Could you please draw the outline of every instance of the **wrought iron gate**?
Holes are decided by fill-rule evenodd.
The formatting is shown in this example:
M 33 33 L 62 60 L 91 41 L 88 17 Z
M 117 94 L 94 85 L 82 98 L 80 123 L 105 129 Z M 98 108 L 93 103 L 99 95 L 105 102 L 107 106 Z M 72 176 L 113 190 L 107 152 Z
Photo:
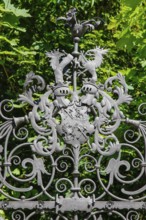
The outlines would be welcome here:
M 129 104 L 132 99 L 128 92 L 125 78 L 119 73 L 115 76 L 108 78 L 104 84 L 98 83 L 96 70 L 101 64 L 104 56 L 108 51 L 104 49 L 97 47 L 86 52 L 77 50 L 80 39 L 87 30 L 91 30 L 100 23 L 92 19 L 81 23 L 77 22 L 75 9 L 71 9 L 63 19 L 71 30 L 74 42 L 74 50 L 72 54 L 68 54 L 64 51 L 55 50 L 46 54 L 50 59 L 50 63 L 55 75 L 55 83 L 51 85 L 46 84 L 44 80 L 41 76 L 36 75 L 32 72 L 27 75 L 24 85 L 24 92 L 19 96 L 19 100 L 24 108 L 22 112 L 15 111 L 15 106 L 11 100 L 3 100 L 0 104 L 0 137 L 1 141 L 0 150 L 1 155 L 0 158 L 0 189 L 2 201 L 0 203 L 0 208 L 10 213 L 8 219 L 18 220 L 41 219 L 66 219 L 83 220 L 121 219 L 128 220 L 141 219 L 139 213 L 145 212 L 146 208 L 145 198 L 146 194 L 145 173 L 146 175 L 146 121 L 139 120 L 133 120 L 126 117 L 122 111 L 124 103 Z M 138 112 L 141 116 L 145 114 L 145 102 L 139 106 Z M 123 125 L 126 130 L 124 134 L 121 132 Z

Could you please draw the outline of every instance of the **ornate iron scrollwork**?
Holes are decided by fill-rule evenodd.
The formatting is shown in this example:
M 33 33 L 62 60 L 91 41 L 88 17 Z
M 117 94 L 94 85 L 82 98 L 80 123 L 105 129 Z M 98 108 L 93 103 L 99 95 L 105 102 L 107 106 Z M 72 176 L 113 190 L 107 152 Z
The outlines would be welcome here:
M 75 47 L 72 54 L 68 54 L 64 51 L 55 50 L 46 54 L 50 61 L 50 64 L 54 72 L 55 80 L 54 85 L 46 84 L 43 78 L 31 72 L 26 76 L 26 80 L 24 84 L 24 92 L 19 97 L 18 101 L 22 103 L 26 108 L 26 114 L 19 116 L 13 116 L 14 105 L 11 100 L 3 100 L 0 104 L 0 137 L 1 141 L 0 150 L 1 155 L 0 186 L 0 191 L 6 201 L 0 202 L 1 209 L 11 209 L 15 210 L 12 214 L 12 219 L 33 219 L 36 214 L 50 213 L 50 219 L 96 219 L 100 220 L 105 219 L 107 215 L 117 216 L 120 219 L 139 219 L 138 210 L 145 210 L 145 193 L 146 187 L 145 183 L 139 181 L 145 176 L 146 166 L 146 122 L 128 119 L 124 114 L 121 107 L 124 103 L 129 104 L 133 98 L 128 93 L 127 87 L 124 76 L 119 73 L 115 76 L 110 77 L 102 84 L 97 81 L 97 69 L 101 64 L 108 50 L 97 47 L 86 52 L 78 52 L 78 45 L 80 38 L 87 30 L 91 30 L 100 23 L 93 20 L 78 23 L 76 17 L 76 10 L 73 9 L 68 12 L 66 17 L 60 17 L 66 22 L 66 26 L 71 29 L 74 40 Z M 124 135 L 125 142 L 121 143 L 118 137 L 117 133 L 123 123 L 134 126 L 135 130 L 127 130 Z M 142 108 L 146 105 L 142 103 L 138 110 L 141 115 L 146 115 Z M 144 154 L 139 150 L 138 143 L 142 143 L 142 138 L 144 141 L 143 148 Z M 34 211 L 27 215 L 22 209 L 29 209 Z M 115 191 L 114 186 L 118 184 L 119 192 Z M 127 210 L 124 215 L 119 212 L 122 210 Z

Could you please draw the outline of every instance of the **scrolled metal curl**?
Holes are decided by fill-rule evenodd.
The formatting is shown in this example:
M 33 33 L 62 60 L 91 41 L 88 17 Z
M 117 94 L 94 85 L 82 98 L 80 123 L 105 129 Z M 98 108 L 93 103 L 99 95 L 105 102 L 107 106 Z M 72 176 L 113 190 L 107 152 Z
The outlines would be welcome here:
M 73 162 L 73 158 L 70 156 L 68 156 L 64 155 L 66 156 L 61 156 L 57 158 L 55 162 L 56 162 L 57 165 L 56 168 L 57 171 L 62 173 L 67 171 L 68 167 L 69 169 L 69 164 L 67 162 L 63 161 L 61 161 L 59 164 L 59 160 L 63 159 L 64 161 L 64 159 L 68 159 Z
M 73 155 L 73 151 L 68 147 L 65 146 L 63 152 L 63 153 L 65 156 L 69 156 L 70 152 L 71 154 L 72 155 Z
M 66 186 L 65 182 L 68 182 L 71 187 L 72 188 L 73 188 L 73 184 L 69 179 L 65 178 L 62 178 L 60 179 L 56 182 L 55 187 L 58 192 L 62 193 L 66 191 L 67 191 L 67 184 Z M 64 181 L 64 183 L 60 183 L 63 181 Z
M 9 162 L 11 162 L 15 165 L 17 166 L 21 164 L 21 158 L 17 155 L 12 156 L 9 160 L 11 161 Z
M 138 110 L 139 114 L 144 116 L 145 114 L 146 116 L 146 103 L 143 103 L 139 105 Z
M 141 166 L 142 162 L 143 161 L 139 158 L 135 158 L 132 160 L 132 164 L 133 168 L 139 168 Z
M 27 128 L 23 127 L 19 128 L 18 130 L 14 129 L 13 132 L 14 137 L 18 140 L 22 141 L 26 139 L 27 138 L 29 133 Z M 17 131 L 17 135 L 16 133 Z
M 86 178 L 86 179 L 81 180 L 79 184 L 80 189 L 81 188 L 83 184 L 88 182 L 88 184 L 85 184 L 83 188 L 84 188 L 84 192 L 88 194 L 90 194 L 94 193 L 96 189 L 96 185 L 94 181 L 90 179 Z
M 5 116 L 4 115 L 2 112 L 10 113 L 14 108 L 13 102 L 11 100 L 7 99 L 6 99 L 2 101 L 1 100 L 0 107 L 0 115 L 3 119 L 8 120 L 12 119 L 13 118 L 9 118 Z
M 26 220 L 26 216 L 24 212 L 20 210 L 16 210 L 18 211 L 14 211 L 12 214 L 12 220 Z
M 124 137 L 125 141 L 128 143 L 133 144 L 137 142 L 138 142 L 139 138 L 140 140 L 141 135 L 140 131 L 137 138 L 135 136 L 135 132 L 133 130 L 129 129 L 126 131 L 125 130 Z M 128 139 L 132 139 L 135 138 L 134 140 L 130 140 Z
M 140 218 L 140 216 L 138 212 L 134 211 L 130 211 L 127 213 L 126 220 L 139 220 Z
M 46 137 L 42 136 L 38 136 L 34 141 L 33 145 L 31 145 L 32 151 L 36 152 L 40 155 L 44 156 L 48 156 L 52 154 L 55 150 L 55 149 L 54 145 L 50 145 L 52 144 L 49 145 L 49 143 L 48 139 Z M 44 146 L 47 145 L 47 147 Z
M 88 154 L 86 154 L 82 156 L 81 155 L 80 160 L 84 158 L 89 158 L 90 160 L 91 161 L 87 161 L 84 163 L 85 169 L 87 172 L 94 172 L 96 170 L 97 160 L 92 156 Z M 94 167 L 92 169 L 89 167 Z

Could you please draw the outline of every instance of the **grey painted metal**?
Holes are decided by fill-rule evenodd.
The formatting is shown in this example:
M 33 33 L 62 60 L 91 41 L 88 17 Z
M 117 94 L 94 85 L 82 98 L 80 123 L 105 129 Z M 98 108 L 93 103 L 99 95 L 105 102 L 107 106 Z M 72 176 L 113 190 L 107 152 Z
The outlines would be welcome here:
M 94 20 L 94 19 L 80 23 L 76 20 L 76 9 L 71 9 L 66 16 L 57 20 L 64 20 L 66 24 L 71 30 L 74 42 L 74 50 L 72 54 L 68 54 L 64 51 L 55 50 L 46 54 L 50 60 L 50 64 L 53 70 L 56 82 L 52 85 L 46 84 L 43 78 L 31 72 L 26 76 L 26 80 L 24 84 L 24 92 L 20 95 L 18 100 L 25 108 L 25 115 L 23 111 L 21 116 L 13 115 L 15 104 L 10 100 L 3 100 L 0 104 L 0 137 L 1 141 L 0 150 L 1 154 L 0 187 L 0 192 L 4 197 L 4 201 L 0 202 L 0 208 L 6 210 L 13 209 L 12 219 L 32 219 L 39 213 L 56 213 L 55 219 L 95 219 L 102 220 L 107 213 L 110 216 L 116 216 L 120 219 L 140 219 L 137 210 L 146 210 L 145 197 L 146 186 L 145 182 L 146 164 L 146 121 L 128 119 L 122 111 L 124 103 L 128 104 L 132 101 L 132 97 L 128 93 L 127 87 L 124 76 L 119 73 L 115 76 L 110 77 L 102 84 L 97 81 L 97 69 L 102 63 L 103 57 L 109 51 L 98 47 L 85 52 L 77 50 L 80 39 L 87 30 L 92 30 L 101 23 Z M 123 143 L 118 139 L 119 135 L 120 129 L 123 124 L 130 127 L 123 136 Z M 142 103 L 138 110 L 141 117 L 145 115 L 145 109 L 146 103 Z M 31 214 L 25 214 L 25 209 L 32 210 Z M 68 217 L 67 212 L 71 212 L 73 217 Z M 85 217 L 80 217 L 80 213 L 86 213 Z M 114 190 L 114 185 L 119 191 Z M 124 214 L 120 211 L 125 210 Z

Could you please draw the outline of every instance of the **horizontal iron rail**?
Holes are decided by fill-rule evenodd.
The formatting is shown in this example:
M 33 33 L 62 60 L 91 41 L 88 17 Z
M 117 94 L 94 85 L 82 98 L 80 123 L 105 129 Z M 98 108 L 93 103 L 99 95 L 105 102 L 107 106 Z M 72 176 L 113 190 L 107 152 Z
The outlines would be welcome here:
M 146 202 L 124 201 L 95 201 L 94 204 L 90 203 L 91 201 L 90 199 L 80 198 L 75 199 L 71 198 L 64 198 L 57 202 L 55 201 L 8 201 L 1 201 L 0 204 L 0 209 L 15 209 L 13 210 L 21 209 L 26 209 L 33 210 L 31 209 L 46 210 L 51 210 L 56 209 L 57 213 L 59 211 L 63 213 L 63 212 L 70 211 L 84 211 L 89 212 L 94 209 L 105 210 L 109 211 L 116 210 L 128 209 L 128 210 L 132 209 L 137 210 L 145 210 L 146 208 Z

